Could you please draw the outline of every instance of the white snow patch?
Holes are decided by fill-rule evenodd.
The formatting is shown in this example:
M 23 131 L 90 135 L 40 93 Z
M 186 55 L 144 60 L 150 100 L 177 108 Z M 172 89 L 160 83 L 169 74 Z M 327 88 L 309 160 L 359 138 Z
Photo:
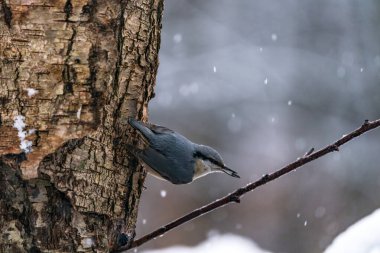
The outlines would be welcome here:
M 33 141 L 26 140 L 22 140 L 20 144 L 20 148 L 26 153 L 28 153 L 32 151 L 32 147 L 31 149 L 33 143 L 31 142 Z
M 26 126 L 24 122 L 25 118 L 25 117 L 21 115 L 17 115 L 14 119 L 14 123 L 13 127 L 17 129 L 19 133 L 19 137 L 20 137 L 20 133 L 24 132 L 23 131 L 23 127 L 24 129 L 25 127 Z
M 31 97 L 37 94 L 38 92 L 39 91 L 33 88 L 25 88 L 26 92 L 27 90 L 27 94 L 30 98 Z
M 24 139 L 30 134 L 31 134 L 35 131 L 34 129 L 30 130 L 29 129 L 29 134 L 25 131 L 24 130 L 24 129 L 26 125 L 24 121 L 25 119 L 25 117 L 21 115 L 17 115 L 14 119 L 14 122 L 13 127 L 17 129 L 18 131 L 18 136 L 20 139 L 20 146 L 19 144 L 20 149 L 27 153 L 28 153 L 32 151 L 31 145 L 32 147 L 32 142 L 28 140 Z
M 82 243 L 83 248 L 91 248 L 94 244 L 94 240 L 90 237 L 82 239 L 81 245 Z
M 336 237 L 330 246 L 328 246 L 324 253 L 355 253 L 359 252 L 372 253 L 380 253 L 380 209 L 377 209 L 376 211 L 360 220 L 346 229 L 346 230 Z
M 81 113 L 82 109 L 82 105 L 79 106 L 81 107 L 79 107 L 76 115 L 79 120 L 80 120 Z
M 244 253 L 271 253 L 268 251 L 266 251 L 260 248 L 251 240 L 247 238 L 232 234 L 228 234 L 220 235 L 217 234 L 210 237 L 205 241 L 195 247 L 177 246 L 156 250 L 152 250 L 142 251 L 145 253 L 208 253 L 212 252 L 225 253 L 235 252 Z

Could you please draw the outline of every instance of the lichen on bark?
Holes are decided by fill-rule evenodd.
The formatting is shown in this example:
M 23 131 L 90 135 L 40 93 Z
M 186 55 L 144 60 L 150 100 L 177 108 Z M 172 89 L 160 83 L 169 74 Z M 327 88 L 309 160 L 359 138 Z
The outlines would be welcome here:
M 26 252 L 33 250 L 56 252 L 106 252 L 116 245 L 118 236 L 123 233 L 133 236 L 139 199 L 145 174 L 141 166 L 126 150 L 124 144 L 136 142 L 136 136 L 132 136 L 126 120 L 129 115 L 147 120 L 147 103 L 152 98 L 157 70 L 163 0 L 98 1 L 94 0 L 7 1 L 1 0 L 0 13 L 0 181 L 5 193 L 0 198 L 0 214 L 7 218 L 0 219 L 0 252 Z M 22 123 L 14 123 L 17 117 Z M 25 146 L 29 145 L 32 150 L 26 150 Z

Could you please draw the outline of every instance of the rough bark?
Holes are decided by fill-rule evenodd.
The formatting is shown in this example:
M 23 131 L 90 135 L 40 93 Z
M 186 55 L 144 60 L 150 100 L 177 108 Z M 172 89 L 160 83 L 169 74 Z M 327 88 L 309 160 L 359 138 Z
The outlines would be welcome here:
M 147 120 L 147 103 L 153 96 L 153 89 L 157 70 L 163 0 L 131 0 L 127 1 L 71 0 L 0 0 L 0 252 L 106 252 L 133 237 L 139 200 L 145 174 L 141 166 L 123 147 L 125 143 L 137 143 L 136 136 L 132 136 L 125 120 L 129 115 Z

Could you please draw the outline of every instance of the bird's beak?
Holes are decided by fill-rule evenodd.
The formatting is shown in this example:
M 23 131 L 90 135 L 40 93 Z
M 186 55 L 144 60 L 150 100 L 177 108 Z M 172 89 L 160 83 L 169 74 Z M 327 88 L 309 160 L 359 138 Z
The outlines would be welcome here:
M 221 171 L 222 171 L 228 175 L 229 175 L 233 177 L 240 178 L 240 177 L 237 173 L 237 172 L 225 166 L 223 166 L 222 168 L 221 166 Z

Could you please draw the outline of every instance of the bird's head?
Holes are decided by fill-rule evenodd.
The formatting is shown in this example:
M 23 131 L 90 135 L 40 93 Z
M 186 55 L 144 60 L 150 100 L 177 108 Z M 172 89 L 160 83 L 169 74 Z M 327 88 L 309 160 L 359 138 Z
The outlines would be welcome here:
M 224 163 L 222 158 L 218 152 L 214 149 L 210 147 L 203 145 L 196 145 L 194 155 L 195 161 L 195 172 L 194 177 L 197 178 L 212 172 L 223 172 L 233 177 L 240 178 L 240 176 L 233 170 L 227 167 Z

